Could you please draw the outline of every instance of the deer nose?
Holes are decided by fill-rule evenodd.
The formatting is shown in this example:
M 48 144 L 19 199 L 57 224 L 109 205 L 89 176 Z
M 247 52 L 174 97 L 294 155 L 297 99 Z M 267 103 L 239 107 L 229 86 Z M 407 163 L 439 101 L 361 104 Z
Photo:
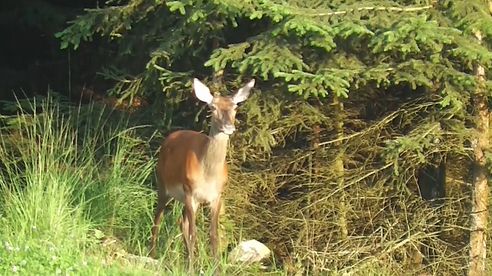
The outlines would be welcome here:
M 222 129 L 222 131 L 224 134 L 231 135 L 235 130 L 235 126 L 231 124 L 227 124 L 229 125 L 224 125 Z

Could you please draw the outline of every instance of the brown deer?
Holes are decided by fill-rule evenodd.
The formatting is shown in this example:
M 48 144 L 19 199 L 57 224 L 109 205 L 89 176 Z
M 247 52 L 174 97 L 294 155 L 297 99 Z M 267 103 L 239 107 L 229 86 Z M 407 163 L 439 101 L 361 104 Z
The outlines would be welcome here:
M 213 96 L 208 88 L 197 79 L 193 80 L 193 89 L 196 96 L 200 101 L 207 103 L 211 111 L 211 126 L 209 135 L 189 130 L 180 130 L 172 133 L 162 142 L 157 165 L 158 185 L 158 203 L 156 208 L 151 240 L 151 256 L 155 257 L 156 244 L 159 227 L 165 207 L 172 198 L 184 204 L 183 214 L 181 222 L 181 228 L 188 255 L 189 266 L 191 267 L 193 262 L 196 234 L 196 227 L 195 216 L 197 209 L 201 203 L 209 204 L 211 211 L 210 239 L 213 257 L 218 258 L 218 223 L 221 204 L 221 196 L 227 177 L 226 155 L 229 137 L 235 130 L 234 124 L 237 104 L 246 100 L 255 83 L 254 79 L 249 82 L 231 97 Z

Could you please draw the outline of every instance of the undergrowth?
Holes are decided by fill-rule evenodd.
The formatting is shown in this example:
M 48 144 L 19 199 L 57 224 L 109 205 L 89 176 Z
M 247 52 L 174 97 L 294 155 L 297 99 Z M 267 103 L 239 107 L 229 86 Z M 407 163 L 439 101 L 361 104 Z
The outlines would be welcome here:
M 233 137 L 228 159 L 231 163 L 230 180 L 225 192 L 226 216 L 222 217 L 223 255 L 218 264 L 209 256 L 207 212 L 199 212 L 198 223 L 196 274 L 211 275 L 220 270 L 225 275 L 305 275 L 404 275 L 421 273 L 455 275 L 465 270 L 466 257 L 465 204 L 462 181 L 455 175 L 455 169 L 450 169 L 448 176 L 449 187 L 446 202 L 438 208 L 420 198 L 410 191 L 391 188 L 405 182 L 403 186 L 414 187 L 416 157 L 411 155 L 405 159 L 399 159 L 401 171 L 396 174 L 392 163 L 383 166 L 380 160 L 361 159 L 355 154 L 369 148 L 382 150 L 379 127 L 376 123 L 359 134 L 368 139 L 347 142 L 343 146 L 348 157 L 343 187 L 337 181 L 332 168 L 335 163 L 335 148 L 326 147 L 316 152 L 302 149 L 303 143 L 295 144 L 298 148 L 280 150 L 278 145 L 272 145 L 272 155 L 254 154 L 259 147 L 248 143 L 249 132 L 240 133 Z M 135 124 L 129 117 L 95 105 L 73 106 L 61 100 L 45 99 L 19 101 L 10 105 L 17 115 L 0 117 L 0 274 L 45 275 L 188 275 L 183 243 L 178 224 L 182 206 L 174 203 L 166 211 L 159 237 L 157 260 L 146 257 L 156 197 L 153 187 L 156 145 L 160 139 L 153 127 Z M 237 241 L 252 238 L 266 242 L 283 268 L 273 261 L 267 267 L 234 265 L 228 262 L 226 253 Z M 288 117 L 276 119 L 277 128 L 266 123 L 255 130 L 281 129 L 264 141 L 288 142 L 280 138 L 292 136 L 291 132 L 308 133 L 311 129 L 297 129 L 298 121 Z M 349 227 L 347 237 L 340 235 L 342 227 Z M 346 226 L 340 223 L 340 216 L 346 217 Z M 395 116 L 386 121 L 389 127 Z M 343 200 L 346 211 L 340 207 Z
M 144 139 L 136 133 L 145 126 L 131 127 L 127 118 L 107 109 L 94 106 L 73 106 L 52 98 L 33 100 L 25 100 L 11 103 L 12 110 L 16 110 L 17 115 L 1 117 L 0 144 L 0 274 L 45 275 L 63 274 L 68 275 L 187 275 L 182 239 L 177 222 L 181 213 L 181 206 L 177 204 L 169 207 L 161 228 L 157 261 L 146 257 L 156 197 L 153 187 L 155 157 L 149 142 L 154 136 Z M 255 273 L 257 268 L 246 269 L 240 266 L 226 265 L 226 257 L 217 265 L 208 255 L 207 227 L 199 227 L 198 261 L 195 266 L 203 275 L 212 275 L 217 268 L 234 274 Z M 205 217 L 200 216 L 198 222 L 203 226 Z

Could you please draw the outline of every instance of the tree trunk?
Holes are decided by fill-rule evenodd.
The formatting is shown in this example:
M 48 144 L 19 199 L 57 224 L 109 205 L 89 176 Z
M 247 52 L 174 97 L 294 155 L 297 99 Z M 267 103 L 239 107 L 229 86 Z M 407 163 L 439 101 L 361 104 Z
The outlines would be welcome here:
M 477 63 L 475 70 L 478 84 L 476 92 L 473 98 L 473 102 L 475 110 L 475 116 L 476 136 L 472 142 L 472 146 L 474 154 L 474 161 L 472 167 L 473 178 L 472 181 L 472 201 L 470 234 L 469 255 L 470 260 L 468 275 L 472 276 L 479 275 L 485 275 L 486 247 L 487 211 L 488 195 L 489 191 L 488 184 L 488 174 L 486 164 L 485 152 L 489 146 L 489 112 L 485 85 L 485 68 Z M 482 36 L 480 32 L 476 32 L 474 36 L 481 42 Z
M 311 147 L 314 153 L 308 157 L 309 175 L 309 189 L 313 189 L 313 183 L 318 183 L 319 167 L 320 167 L 318 162 L 319 158 L 319 152 L 320 134 L 321 128 L 319 124 L 315 124 L 312 128 L 313 133 L 313 137 L 311 143 Z M 309 208 L 307 214 L 307 218 L 312 218 L 316 217 L 315 211 L 313 208 Z M 308 204 L 310 207 L 313 201 L 312 196 L 310 191 L 307 195 Z
M 344 158 L 344 150 L 342 149 L 344 133 L 344 123 L 343 112 L 344 108 L 343 104 L 335 94 L 333 101 L 335 109 L 335 124 L 336 138 L 337 142 L 335 143 L 338 153 L 335 161 L 334 170 L 335 174 L 337 178 L 337 189 L 339 190 L 340 196 L 338 215 L 338 223 L 340 230 L 340 236 L 342 240 L 346 240 L 348 236 L 347 209 L 345 187 L 344 189 L 345 181 Z

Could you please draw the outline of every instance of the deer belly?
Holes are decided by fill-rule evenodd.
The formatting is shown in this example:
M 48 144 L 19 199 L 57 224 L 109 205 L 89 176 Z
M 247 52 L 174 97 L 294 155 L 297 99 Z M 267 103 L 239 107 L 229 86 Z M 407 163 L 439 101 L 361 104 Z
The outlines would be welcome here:
M 218 185 L 214 183 L 206 183 L 208 184 L 197 185 L 193 190 L 193 198 L 200 203 L 210 203 L 217 199 L 220 195 L 221 191 L 220 185 Z

